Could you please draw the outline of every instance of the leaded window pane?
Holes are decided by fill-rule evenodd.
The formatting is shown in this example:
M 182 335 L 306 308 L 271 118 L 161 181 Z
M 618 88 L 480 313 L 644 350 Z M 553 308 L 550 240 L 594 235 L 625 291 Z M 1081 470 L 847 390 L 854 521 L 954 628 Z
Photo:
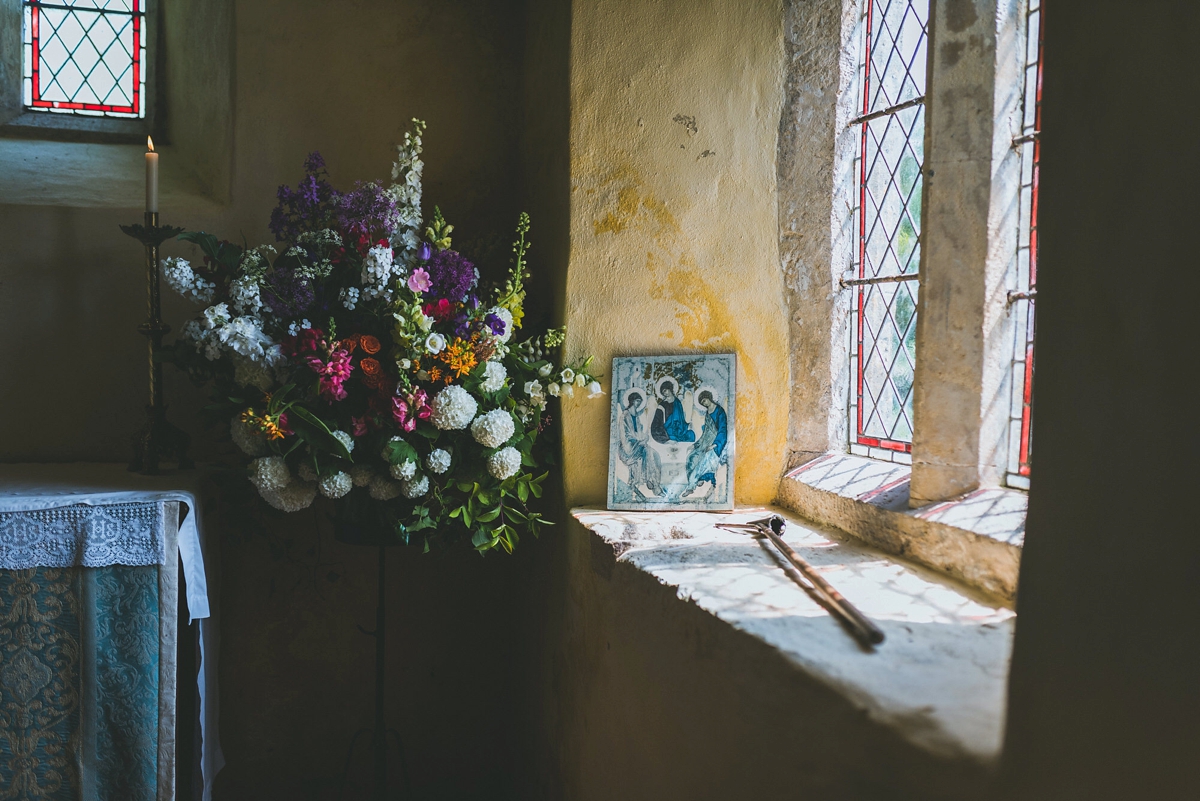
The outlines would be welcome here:
M 144 0 L 23 0 L 24 105 L 30 110 L 86 115 L 139 118 L 145 116 L 145 71 Z
M 911 452 L 913 387 L 921 221 L 922 176 L 925 109 L 928 0 L 866 0 L 861 72 L 862 90 L 857 210 L 859 241 L 853 314 L 854 348 L 852 354 L 852 444 L 869 447 L 871 455 Z

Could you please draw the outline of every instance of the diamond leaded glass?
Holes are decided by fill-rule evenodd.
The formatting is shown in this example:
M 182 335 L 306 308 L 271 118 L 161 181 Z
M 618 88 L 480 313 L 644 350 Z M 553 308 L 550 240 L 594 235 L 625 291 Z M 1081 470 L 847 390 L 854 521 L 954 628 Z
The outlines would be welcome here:
M 30 110 L 113 117 L 145 117 L 145 62 L 144 9 L 146 0 L 23 0 L 24 106 Z
M 1039 185 L 1042 70 L 1042 0 L 1030 0 L 1028 7 L 1022 130 L 1020 145 L 1022 172 L 1019 213 L 1018 260 L 1018 284 L 1013 303 L 1017 331 L 1013 357 L 1013 392 L 1009 441 L 1008 484 L 1027 488 L 1031 471 L 1032 455 L 1031 423 L 1033 417 L 1031 400 L 1034 370 L 1035 301 L 1038 266 L 1038 189 Z
M 912 452 L 912 399 L 920 246 L 923 145 L 924 139 L 928 0 L 866 0 L 862 66 L 861 146 L 858 167 L 859 191 L 857 215 L 859 244 L 854 311 L 855 348 L 851 358 L 855 384 L 851 408 L 856 427 L 853 444 L 902 454 Z

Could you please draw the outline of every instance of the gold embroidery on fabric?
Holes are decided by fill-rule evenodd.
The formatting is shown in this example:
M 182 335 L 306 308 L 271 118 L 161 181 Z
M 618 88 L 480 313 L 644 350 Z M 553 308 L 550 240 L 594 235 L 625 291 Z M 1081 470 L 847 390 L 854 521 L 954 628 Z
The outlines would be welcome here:
M 48 798 L 64 788 L 77 787 L 77 765 L 74 757 L 79 741 L 78 725 L 80 652 L 79 640 L 79 569 L 35 568 L 7 571 L 0 575 L 0 761 L 0 776 L 10 781 L 0 783 L 0 799 Z

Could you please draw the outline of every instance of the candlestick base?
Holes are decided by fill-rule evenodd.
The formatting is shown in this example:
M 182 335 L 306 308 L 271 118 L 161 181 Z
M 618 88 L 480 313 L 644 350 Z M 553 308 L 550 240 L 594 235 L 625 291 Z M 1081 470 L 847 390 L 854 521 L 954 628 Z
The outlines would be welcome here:
M 179 469 L 191 469 L 195 463 L 186 455 L 190 442 L 190 436 L 167 421 L 165 415 L 166 407 L 146 405 L 147 418 L 141 429 L 131 437 L 134 454 L 128 470 L 146 475 L 157 475 L 162 473 L 161 466 L 162 461 L 176 464 Z

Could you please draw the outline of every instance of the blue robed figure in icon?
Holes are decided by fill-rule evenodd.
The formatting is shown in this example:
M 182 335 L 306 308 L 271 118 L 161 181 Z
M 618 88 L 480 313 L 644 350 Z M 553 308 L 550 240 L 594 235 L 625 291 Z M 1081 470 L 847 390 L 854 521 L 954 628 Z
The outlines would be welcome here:
M 676 442 L 695 442 L 696 437 L 685 417 L 682 404 L 676 395 L 676 385 L 669 381 L 664 381 L 660 390 L 660 398 L 651 424 L 650 435 L 658 443 Z
M 692 448 L 687 459 L 687 492 L 694 491 L 700 483 L 709 482 L 714 489 L 716 485 L 716 473 L 721 463 L 728 440 L 728 422 L 726 412 L 715 400 L 711 392 L 706 390 L 701 392 L 697 400 L 705 410 L 706 416 L 701 435 Z

